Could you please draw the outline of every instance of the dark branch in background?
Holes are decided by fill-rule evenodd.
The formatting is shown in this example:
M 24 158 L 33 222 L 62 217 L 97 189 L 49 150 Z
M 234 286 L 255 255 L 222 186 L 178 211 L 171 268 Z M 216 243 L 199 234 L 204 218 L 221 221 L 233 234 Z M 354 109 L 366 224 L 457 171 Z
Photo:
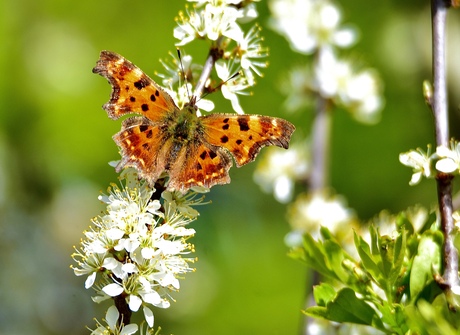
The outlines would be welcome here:
M 431 104 L 435 122 L 436 146 L 449 146 L 449 132 L 447 100 L 446 75 L 446 59 L 445 54 L 446 42 L 445 40 L 447 11 L 449 6 L 445 0 L 432 0 L 432 24 L 433 72 L 433 96 Z M 442 278 L 438 279 L 438 283 L 445 292 L 449 304 L 449 308 L 454 309 L 451 288 L 459 284 L 458 271 L 458 252 L 454 245 L 454 223 L 452 215 L 453 211 L 452 198 L 452 182 L 453 176 L 445 173 L 438 173 L 436 177 L 437 183 L 439 208 L 441 219 L 441 226 L 444 236 L 443 256 L 444 258 L 444 272 Z
M 312 128 L 312 141 L 311 145 L 312 151 L 312 163 L 309 186 L 311 192 L 320 191 L 327 187 L 328 183 L 328 170 L 329 150 L 330 128 L 330 117 L 328 109 L 328 102 L 325 98 L 318 95 L 317 100 L 316 113 Z
M 331 117 L 327 99 L 318 94 L 316 98 L 316 107 L 315 116 L 312 127 L 311 144 L 311 171 L 307 185 L 306 185 L 309 190 L 310 194 L 314 194 L 315 192 L 322 191 L 328 187 L 329 179 L 329 146 L 331 122 Z M 316 305 L 311 288 L 312 287 L 320 283 L 320 276 L 318 272 L 314 271 L 311 274 L 311 283 L 307 283 L 305 302 L 305 307 Z M 313 321 L 308 317 L 304 317 L 304 322 L 302 332 L 305 335 L 309 335 L 309 323 Z

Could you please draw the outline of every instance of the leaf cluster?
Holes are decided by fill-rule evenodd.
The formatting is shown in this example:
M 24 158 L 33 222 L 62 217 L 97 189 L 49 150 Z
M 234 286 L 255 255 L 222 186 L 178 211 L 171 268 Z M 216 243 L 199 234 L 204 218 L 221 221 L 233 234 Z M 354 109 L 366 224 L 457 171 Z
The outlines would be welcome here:
M 369 228 L 369 236 L 367 240 L 354 231 L 354 242 L 357 254 L 353 256 L 337 241 L 327 228 L 321 227 L 321 236 L 317 241 L 310 235 L 304 236 L 303 246 L 291 251 L 290 256 L 301 261 L 309 268 L 319 273 L 322 279 L 321 283 L 313 288 L 313 293 L 317 306 L 308 307 L 304 312 L 308 316 L 337 322 L 370 326 L 387 334 L 460 334 L 460 319 L 448 309 L 445 296 L 434 279 L 442 272 L 442 252 L 443 234 L 437 230 L 438 222 L 435 212 L 425 216 L 423 222 L 417 222 L 408 210 L 394 217 L 393 222 L 395 229 L 391 236 L 381 234 L 373 223 Z

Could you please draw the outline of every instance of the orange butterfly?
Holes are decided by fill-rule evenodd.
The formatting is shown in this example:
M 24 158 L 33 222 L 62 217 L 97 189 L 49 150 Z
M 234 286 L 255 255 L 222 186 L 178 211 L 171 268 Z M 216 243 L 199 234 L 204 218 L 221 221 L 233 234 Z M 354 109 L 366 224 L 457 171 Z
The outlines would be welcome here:
M 105 77 L 112 86 L 111 99 L 103 106 L 110 118 L 115 120 L 126 114 L 136 113 L 142 115 L 130 117 L 123 121 L 121 131 L 112 137 L 121 150 L 122 159 L 116 168 L 117 173 L 125 167 L 133 167 L 137 169 L 140 177 L 145 178 L 152 187 L 164 170 L 170 175 L 167 190 L 177 190 L 184 193 L 193 186 L 211 187 L 216 184 L 230 183 L 229 170 L 232 165 L 231 152 L 238 167 L 253 161 L 262 147 L 270 145 L 288 148 L 290 138 L 295 128 L 290 122 L 279 118 L 255 115 L 222 114 L 218 113 L 198 117 L 194 98 L 181 109 L 177 107 L 170 95 L 136 66 L 118 54 L 103 50 L 93 72 Z

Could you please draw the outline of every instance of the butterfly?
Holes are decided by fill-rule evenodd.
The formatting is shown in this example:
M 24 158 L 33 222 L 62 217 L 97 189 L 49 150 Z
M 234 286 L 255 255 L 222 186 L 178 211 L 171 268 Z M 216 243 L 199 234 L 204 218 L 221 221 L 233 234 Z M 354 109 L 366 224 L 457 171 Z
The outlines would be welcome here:
M 120 147 L 121 159 L 116 168 L 117 173 L 126 167 L 134 167 L 140 176 L 153 186 L 163 172 L 167 172 L 169 179 L 166 190 L 177 190 L 185 194 L 191 187 L 198 186 L 209 188 L 217 184 L 226 184 L 230 182 L 229 170 L 232 165 L 232 155 L 238 168 L 253 161 L 262 147 L 273 145 L 288 149 L 290 138 L 295 129 L 293 124 L 281 118 L 257 115 L 245 115 L 216 113 L 197 117 L 196 96 L 180 110 L 169 94 L 135 65 L 120 55 L 109 51 L 102 51 L 93 72 L 105 77 L 112 86 L 111 99 L 102 106 L 110 118 L 115 120 L 127 114 L 140 114 L 125 119 L 122 123 L 121 131 L 113 136 L 115 143 Z

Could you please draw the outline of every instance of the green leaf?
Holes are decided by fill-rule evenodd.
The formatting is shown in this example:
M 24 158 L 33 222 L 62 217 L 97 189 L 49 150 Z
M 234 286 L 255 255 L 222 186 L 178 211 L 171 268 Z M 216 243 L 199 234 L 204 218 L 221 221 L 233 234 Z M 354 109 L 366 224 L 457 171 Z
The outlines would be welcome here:
M 350 276 L 345 270 L 342 265 L 343 260 L 350 257 L 337 242 L 326 228 L 322 228 L 321 232 L 324 242 L 320 240 L 316 241 L 311 235 L 307 234 L 304 237 L 303 250 L 295 249 L 289 255 L 294 258 L 299 259 L 305 263 L 307 267 L 311 268 L 320 273 L 324 277 L 331 279 L 338 280 L 345 283 L 349 281 Z
M 361 259 L 362 264 L 364 269 L 377 281 L 380 276 L 381 278 L 381 272 L 378 266 L 374 260 L 369 245 L 359 236 L 358 236 L 355 231 L 354 235 L 355 245 L 358 253 Z
M 441 254 L 442 256 L 441 247 L 444 239 L 441 232 L 426 231 L 421 237 L 418 247 L 417 254 L 414 258 L 411 270 L 410 279 L 410 292 L 412 299 L 415 299 L 433 279 L 433 270 L 439 272 L 441 268 Z
M 445 308 L 440 308 L 434 304 L 431 304 L 423 300 L 419 300 L 417 306 L 411 305 L 406 307 L 406 312 L 410 328 L 413 334 L 428 335 L 459 335 L 458 324 L 458 316 L 455 315 L 451 320 L 446 313 Z M 445 300 L 443 305 L 446 306 Z
M 307 266 L 315 270 L 324 276 L 329 278 L 338 279 L 334 271 L 333 271 L 328 267 L 327 254 L 321 242 L 315 240 L 309 235 L 305 235 L 304 238 L 305 259 L 304 260 Z
M 314 317 L 320 317 L 331 321 L 340 322 L 346 322 L 371 326 L 375 328 L 383 330 L 385 329 L 379 316 L 373 308 L 365 302 L 357 298 L 353 290 L 345 288 L 338 292 L 338 293 L 334 300 L 327 303 L 326 307 L 318 307 L 318 306 L 307 308 L 304 314 Z
M 409 329 L 407 322 L 406 316 L 404 310 L 404 306 L 397 304 L 391 304 L 385 301 L 384 300 L 383 305 L 378 305 L 379 310 L 382 314 L 382 320 L 388 327 L 393 332 L 399 335 L 405 335 Z
M 401 274 L 401 270 L 404 263 L 405 254 L 406 250 L 406 240 L 407 232 L 405 229 L 401 229 L 401 232 L 397 238 L 394 244 L 394 252 L 393 265 L 389 277 L 388 281 L 394 285 L 396 281 Z
M 381 272 L 384 278 L 388 278 L 393 267 L 394 249 L 394 244 L 392 239 L 388 236 L 381 236 L 378 241 L 379 253 L 381 261 L 380 266 Z
M 326 283 L 320 283 L 322 284 L 313 287 L 313 292 L 314 298 L 317 304 L 318 305 L 324 307 L 330 302 L 332 301 L 337 294 L 336 290 L 330 285 Z

